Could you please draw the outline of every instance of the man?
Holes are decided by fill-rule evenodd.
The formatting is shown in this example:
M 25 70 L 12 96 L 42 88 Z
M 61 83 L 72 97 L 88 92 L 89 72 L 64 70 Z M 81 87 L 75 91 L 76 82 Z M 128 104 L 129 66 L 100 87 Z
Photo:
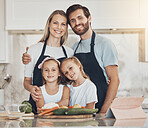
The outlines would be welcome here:
M 76 34 L 80 36 L 81 39 L 80 42 L 74 44 L 73 48 L 74 50 L 74 56 L 76 56 L 81 62 L 84 68 L 84 71 L 88 74 L 90 78 L 95 84 L 97 88 L 98 102 L 96 105 L 97 108 L 99 108 L 99 113 L 104 115 L 107 111 L 112 102 L 116 96 L 119 84 L 118 67 L 118 63 L 117 52 L 115 47 L 113 43 L 109 40 L 94 33 L 91 27 L 91 16 L 89 10 L 85 7 L 78 4 L 74 4 L 67 9 L 66 13 L 68 20 L 68 22 L 72 29 Z M 108 79 L 109 80 L 109 84 L 107 84 Z M 25 54 L 24 57 L 22 58 L 25 58 Z

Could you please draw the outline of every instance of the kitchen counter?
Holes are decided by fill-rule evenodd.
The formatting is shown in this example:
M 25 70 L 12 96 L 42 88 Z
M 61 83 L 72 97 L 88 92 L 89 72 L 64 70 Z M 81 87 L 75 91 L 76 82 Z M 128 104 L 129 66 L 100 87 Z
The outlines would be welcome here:
M 23 117 L 22 119 L 16 120 L 11 120 L 5 119 L 2 117 L 0 117 L 0 127 L 7 127 L 5 128 L 14 127 L 68 127 L 66 128 L 71 127 L 86 127 L 100 127 L 100 126 L 104 127 L 108 126 L 109 127 L 114 127 L 112 126 L 121 127 L 119 128 L 124 127 L 148 127 L 148 119 L 136 119 L 126 120 L 122 120 L 108 119 L 100 117 L 99 113 L 98 115 L 97 113 L 96 116 L 91 118 L 81 119 L 46 119 L 40 118 L 36 116 L 32 117 Z M 146 113 L 147 118 L 148 118 L 148 114 L 146 111 L 145 115 Z

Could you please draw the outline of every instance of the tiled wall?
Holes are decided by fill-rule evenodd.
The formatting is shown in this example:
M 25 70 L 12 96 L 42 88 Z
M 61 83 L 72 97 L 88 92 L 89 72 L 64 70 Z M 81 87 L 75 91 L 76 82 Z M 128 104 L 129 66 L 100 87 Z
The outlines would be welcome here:
M 139 48 L 138 39 L 138 35 L 136 34 L 116 34 L 112 35 L 110 34 L 106 34 L 102 36 L 105 36 L 109 38 L 115 43 L 119 56 L 119 70 L 120 84 L 118 92 L 118 96 L 144 96 L 148 98 L 148 63 L 144 62 L 139 62 L 139 51 L 138 46 Z M 28 35 L 24 34 L 14 34 L 13 37 L 13 54 L 12 63 L 8 64 L 0 64 L 0 84 L 3 84 L 4 81 L 3 78 L 6 73 L 8 73 L 12 75 L 12 79 L 9 85 L 6 86 L 5 91 L 5 104 L 8 103 L 20 103 L 24 100 L 29 98 L 29 92 L 26 91 L 23 86 L 24 70 L 24 66 L 21 61 L 23 52 L 25 51 L 26 46 L 30 46 L 31 44 L 36 43 L 40 39 L 42 35 L 38 34 L 33 34 Z M 78 38 L 72 35 L 68 41 L 67 45 L 71 46 L 74 41 L 79 39 Z

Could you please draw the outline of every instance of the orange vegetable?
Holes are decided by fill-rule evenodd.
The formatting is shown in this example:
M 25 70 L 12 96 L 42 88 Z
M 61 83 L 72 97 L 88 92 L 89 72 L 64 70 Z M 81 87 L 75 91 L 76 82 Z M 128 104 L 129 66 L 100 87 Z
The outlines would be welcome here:
M 53 111 L 57 109 L 59 109 L 59 107 L 53 107 L 53 108 L 46 110 L 40 113 L 39 116 L 41 116 L 45 114 Z
M 81 106 L 81 108 L 85 108 L 87 107 Z
M 39 109 L 42 111 L 51 110 L 49 109 Z
M 45 114 L 45 116 L 53 115 L 53 112 L 48 112 L 50 113 Z
M 73 108 L 73 106 L 69 106 L 68 108 Z

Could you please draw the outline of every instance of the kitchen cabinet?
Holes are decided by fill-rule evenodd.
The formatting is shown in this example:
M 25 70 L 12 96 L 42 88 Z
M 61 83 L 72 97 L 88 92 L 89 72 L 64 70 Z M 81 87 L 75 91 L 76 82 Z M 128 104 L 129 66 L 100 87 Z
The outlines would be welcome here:
M 0 63 L 3 63 L 6 59 L 6 53 L 5 55 L 6 51 L 6 46 L 5 41 L 4 37 L 5 39 L 5 35 L 0 29 Z
M 71 5 L 75 3 L 78 3 L 83 5 L 89 8 L 92 16 L 92 26 L 94 29 L 107 28 L 135 28 L 144 27 L 145 25 L 144 20 L 143 22 L 142 17 L 146 17 L 146 13 L 142 14 L 144 11 L 143 12 L 143 7 L 144 5 L 148 7 L 147 1 L 145 0 L 80 0 L 82 1 L 76 0 L 65 0 L 59 1 L 61 0 L 55 0 L 51 2 L 50 0 L 27 0 L 29 1 L 23 0 L 6 0 L 6 29 L 9 30 L 35 30 L 44 29 L 45 23 L 48 17 L 51 13 L 52 12 L 57 9 L 61 9 L 65 11 Z
M 11 61 L 11 60 L 12 46 L 11 48 L 12 44 L 12 40 L 11 42 L 12 38 L 8 36 L 8 32 L 6 32 L 2 30 L 0 30 L 0 63 L 10 63 Z
M 4 8 L 4 0 L 0 0 L 0 4 L 1 2 L 0 7 L 0 63 L 6 63 L 10 62 L 10 58 L 9 60 L 10 54 L 10 49 L 9 48 L 11 47 L 9 47 L 11 44 L 9 39 L 11 38 L 8 36 L 8 31 L 5 30 L 5 20 L 4 16 L 5 18 L 4 13 L 5 13 Z M 9 46 L 8 43 L 8 39 L 9 41 Z

